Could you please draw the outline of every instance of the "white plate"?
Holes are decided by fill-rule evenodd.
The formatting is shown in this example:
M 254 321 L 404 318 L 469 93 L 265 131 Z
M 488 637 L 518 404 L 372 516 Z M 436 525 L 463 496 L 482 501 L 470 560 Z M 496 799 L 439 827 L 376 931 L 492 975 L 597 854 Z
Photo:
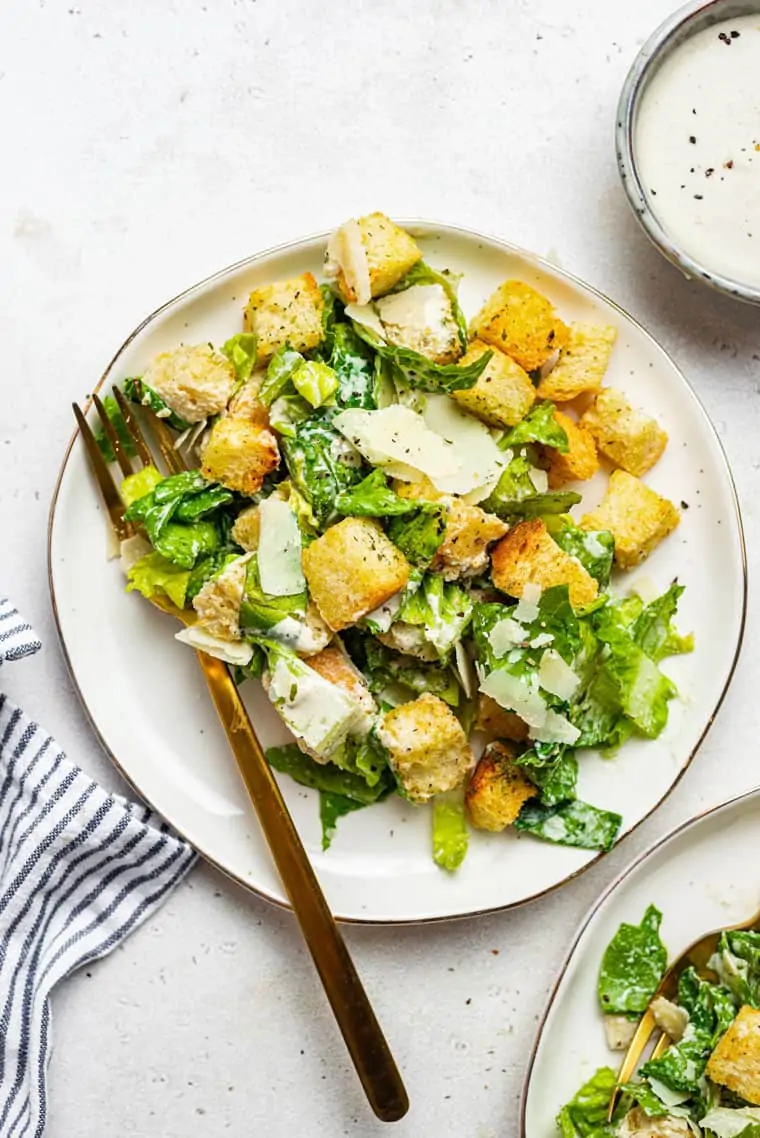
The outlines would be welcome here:
M 760 871 L 757 854 L 760 825 L 760 789 L 756 789 L 688 822 L 645 853 L 606 891 L 584 922 L 560 974 L 541 1025 L 526 1080 L 521 1111 L 521 1138 L 559 1138 L 554 1121 L 561 1106 L 571 1099 L 586 1079 L 601 1065 L 617 1069 L 623 1056 L 606 1048 L 602 1016 L 597 1007 L 596 982 L 603 951 L 622 922 L 639 923 L 649 903 L 656 905 L 664 915 L 660 933 L 672 960 L 705 932 L 749 920 L 760 906 Z
M 656 807 L 684 771 L 721 702 L 739 650 L 745 607 L 744 549 L 735 491 L 721 446 L 698 400 L 675 365 L 645 331 L 600 294 L 551 265 L 499 241 L 444 225 L 409 223 L 431 264 L 464 273 L 460 300 L 469 315 L 505 277 L 521 277 L 549 295 L 565 318 L 615 324 L 620 331 L 607 380 L 658 417 L 671 436 L 667 452 L 647 481 L 677 502 L 688 502 L 680 528 L 659 547 L 640 575 L 662 589 L 677 575 L 687 586 L 679 619 L 682 629 L 696 632 L 697 652 L 666 664 L 683 695 L 673 703 L 669 727 L 657 742 L 630 741 L 612 763 L 589 753 L 581 761 L 579 796 L 624 815 L 624 835 Z M 134 595 L 125 595 L 118 563 L 105 561 L 105 520 L 81 445 L 68 450 L 51 511 L 49 551 L 51 589 L 61 637 L 73 676 L 96 731 L 125 776 L 201 853 L 243 884 L 278 903 L 285 901 L 192 653 L 173 640 L 173 624 Z M 554 888 L 591 863 L 598 855 L 507 835 L 474 834 L 465 864 L 454 876 L 440 870 L 430 860 L 430 809 L 415 809 L 397 798 L 342 819 L 331 850 L 321 852 L 316 796 L 284 778 L 283 790 L 333 910 L 341 919 L 377 922 L 417 921 L 466 915 L 516 905 Z M 119 382 L 142 369 L 155 354 L 182 341 L 219 343 L 240 328 L 243 303 L 252 287 L 309 271 L 320 274 L 325 235 L 250 258 L 195 286 L 148 318 L 123 345 L 100 382 Z M 263 744 L 281 742 L 288 736 L 260 689 L 249 684 L 246 699 Z M 583 495 L 592 505 L 602 495 L 603 478 Z

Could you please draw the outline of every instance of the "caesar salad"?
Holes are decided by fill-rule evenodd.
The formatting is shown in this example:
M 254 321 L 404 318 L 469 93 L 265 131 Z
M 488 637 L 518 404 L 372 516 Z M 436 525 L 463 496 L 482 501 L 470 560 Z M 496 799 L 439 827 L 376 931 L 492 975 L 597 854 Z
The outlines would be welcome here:
M 655 419 L 603 382 L 616 337 L 615 327 L 564 322 L 549 299 L 523 280 L 505 280 L 468 321 L 458 301 L 458 276 L 427 264 L 414 237 L 381 213 L 342 224 L 327 243 L 323 283 L 308 272 L 252 290 L 237 330 L 222 345 L 183 343 L 159 355 L 121 385 L 128 398 L 164 420 L 190 469 L 171 476 L 149 466 L 121 483 L 128 517 L 140 530 L 121 547 L 128 588 L 150 599 L 165 595 L 193 619 L 176 639 L 228 662 L 238 681 L 260 681 L 295 742 L 267 751 L 273 768 L 318 791 L 325 849 L 341 816 L 397 793 L 415 805 L 432 802 L 433 856 L 438 865 L 453 871 L 466 855 L 469 827 L 494 832 L 510 829 L 550 842 L 595 850 L 609 850 L 621 825 L 621 815 L 577 798 L 578 761 L 590 747 L 612 754 L 632 736 L 654 739 L 664 730 L 676 686 L 659 667 L 663 658 L 693 648 L 673 625 L 683 586 L 675 581 L 654 598 L 610 586 L 611 574 L 638 566 L 679 523 L 679 509 L 642 480 L 666 448 L 667 435 Z M 602 469 L 608 478 L 602 502 L 578 513 L 582 486 Z M 116 402 L 105 403 L 125 447 L 131 443 Z
M 641 1014 L 650 1008 L 659 1027 L 674 1041 L 663 1054 L 644 1063 L 631 1082 L 624 1084 L 612 1121 L 607 1121 L 608 1107 L 618 1079 L 612 1067 L 601 1067 L 560 1111 L 556 1122 L 563 1138 L 690 1138 L 704 1134 L 718 1138 L 755 1138 L 760 1132 L 760 933 L 751 931 L 724 931 L 703 975 L 690 966 L 680 976 L 675 1000 L 656 994 L 667 965 L 667 952 L 660 938 L 661 913 L 650 905 L 638 925 L 623 923 L 604 952 L 596 987 L 608 1044 L 612 1050 L 626 1050 Z

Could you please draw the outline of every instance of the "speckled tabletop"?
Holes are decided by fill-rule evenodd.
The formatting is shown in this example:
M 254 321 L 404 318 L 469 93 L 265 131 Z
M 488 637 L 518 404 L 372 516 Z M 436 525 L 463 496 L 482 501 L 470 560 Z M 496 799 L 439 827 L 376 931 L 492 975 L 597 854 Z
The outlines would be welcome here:
M 617 182 L 612 137 L 615 103 L 626 69 L 641 42 L 672 7 L 671 0 L 612 5 L 605 0 L 470 0 L 307 3 L 270 0 L 100 0 L 8 0 L 0 9 L 0 321 L 4 362 L 0 379 L 0 517 L 2 585 L 43 634 L 45 651 L 2 677 L 8 691 L 49 728 L 90 773 L 112 787 L 119 784 L 78 707 L 58 646 L 48 599 L 45 544 L 48 503 L 71 424 L 70 401 L 86 393 L 122 339 L 146 313 L 193 281 L 253 251 L 374 208 L 472 225 L 554 258 L 619 301 L 659 338 L 692 380 L 729 452 L 742 501 L 751 566 L 758 551 L 760 321 L 756 312 L 691 286 L 661 259 L 638 230 Z M 200 865 L 155 918 L 110 958 L 67 982 L 55 996 L 55 1047 L 51 1071 L 50 1138 L 102 1138 L 107 1134 L 192 1138 L 223 1133 L 305 1137 L 378 1134 L 383 1128 L 369 1114 L 292 919 Z M 758 623 L 752 597 L 744 653 L 723 711 L 687 777 L 657 814 L 600 865 L 557 894 L 515 913 L 426 928 L 348 928 L 346 935 L 411 1090 L 412 1110 L 393 1133 L 414 1138 L 515 1136 L 521 1083 L 538 1016 L 575 926 L 605 885 L 644 847 L 690 814 L 760 781 L 757 749 Z

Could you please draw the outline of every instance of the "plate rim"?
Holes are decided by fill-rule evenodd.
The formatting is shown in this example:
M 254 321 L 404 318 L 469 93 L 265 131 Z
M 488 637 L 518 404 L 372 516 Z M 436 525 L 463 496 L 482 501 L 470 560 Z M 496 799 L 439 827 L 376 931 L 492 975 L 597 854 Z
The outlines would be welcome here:
M 654 335 L 620 305 L 599 289 L 550 260 L 494 235 L 465 226 L 419 217 L 404 217 L 392 219 L 406 229 L 424 229 L 428 234 L 448 233 L 480 241 L 526 261 L 592 295 L 633 325 L 675 369 L 691 399 L 713 437 L 726 473 L 737 529 L 741 567 L 742 598 L 738 633 L 730 666 L 717 700 L 699 736 L 677 775 L 664 794 L 615 844 L 616 849 L 661 807 L 675 790 L 692 764 L 719 712 L 733 679 L 741 652 L 745 633 L 748 602 L 748 571 L 744 528 L 739 498 L 726 450 L 702 401 L 683 371 Z M 332 229 L 309 234 L 268 247 L 219 269 L 175 294 L 142 319 L 122 342 L 91 389 L 84 407 L 85 416 L 90 412 L 93 397 L 108 380 L 112 369 L 124 351 L 142 331 L 163 313 L 192 294 L 203 290 L 232 273 L 275 256 L 291 252 L 305 245 L 328 240 Z M 126 772 L 99 729 L 78 682 L 63 634 L 53 578 L 53 530 L 60 489 L 80 429 L 76 426 L 64 450 L 49 507 L 46 545 L 48 587 L 58 640 L 71 683 L 87 719 L 101 747 L 120 775 L 140 800 L 155 810 L 151 800 Z M 366 926 L 421 926 L 474 918 L 517 909 L 554 893 L 590 869 L 607 855 L 600 850 L 597 855 L 558 882 L 517 901 L 459 913 L 424 917 L 387 918 L 334 915 L 340 923 Z M 205 861 L 242 888 L 285 911 L 294 912 L 290 903 L 251 883 L 222 865 L 199 845 L 188 842 Z M 167 820 L 176 833 L 186 841 L 187 837 L 171 820 Z
M 661 837 L 652 841 L 643 851 L 623 868 L 603 890 L 582 916 L 560 965 L 539 1018 L 522 1083 L 519 1114 L 519 1138 L 527 1138 L 526 1115 L 529 1089 L 545 1027 L 571 962 L 583 937 L 601 909 L 616 890 L 645 862 L 688 830 L 698 826 L 711 817 L 753 799 L 760 801 L 760 783 L 693 815 L 674 827 Z

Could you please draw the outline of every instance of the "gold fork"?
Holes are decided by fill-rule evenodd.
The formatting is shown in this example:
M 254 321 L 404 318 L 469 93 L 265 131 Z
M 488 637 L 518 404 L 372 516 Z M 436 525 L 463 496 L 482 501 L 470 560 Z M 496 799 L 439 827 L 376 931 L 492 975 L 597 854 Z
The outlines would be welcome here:
M 226 664 L 200 650 L 196 654 L 218 714 L 260 824 L 371 1108 L 382 1121 L 397 1121 L 407 1113 L 409 1102 L 405 1087 L 342 936 L 331 913 L 278 786 Z M 135 534 L 135 526 L 124 519 L 125 508 L 113 478 L 82 410 L 74 403 L 73 410 L 116 537 L 123 540 Z M 187 469 L 165 424 L 146 408 L 143 415 L 167 468 L 172 474 Z M 155 463 L 135 412 L 117 387 L 113 391 L 142 467 Z M 97 394 L 92 400 L 123 476 L 134 473 L 133 466 Z M 190 615 L 176 607 L 167 599 L 156 606 L 187 625 Z
M 673 1001 L 677 995 L 680 977 L 689 967 L 693 967 L 700 976 L 714 981 L 717 977 L 708 967 L 708 962 L 716 951 L 722 933 L 732 931 L 760 931 L 760 910 L 746 922 L 707 933 L 689 946 L 670 966 L 665 973 L 652 1000 L 662 997 Z M 611 1121 L 620 1096 L 619 1086 L 630 1081 L 658 1028 L 650 1004 L 638 1024 L 618 1073 L 617 1086 L 610 1099 L 607 1118 Z M 662 1031 L 648 1059 L 660 1058 L 673 1041 L 666 1032 Z

